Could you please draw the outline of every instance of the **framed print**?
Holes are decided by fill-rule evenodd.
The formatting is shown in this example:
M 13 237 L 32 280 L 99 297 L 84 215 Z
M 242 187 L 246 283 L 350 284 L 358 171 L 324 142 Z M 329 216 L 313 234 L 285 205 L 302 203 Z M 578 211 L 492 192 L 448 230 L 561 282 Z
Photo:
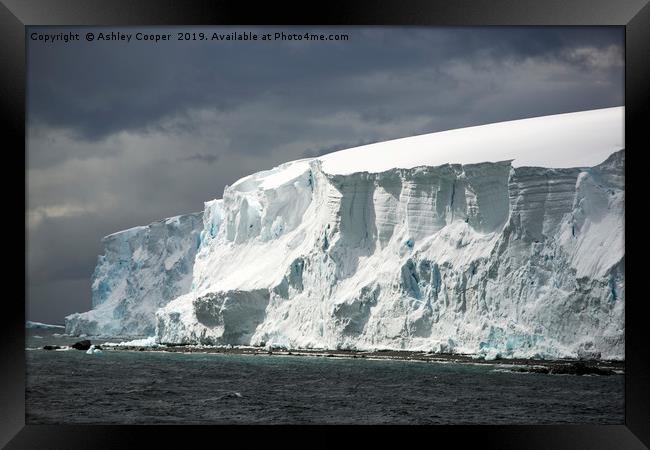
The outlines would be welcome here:
M 648 109 L 648 2 L 482 2 L 334 3 L 318 9 L 285 5 L 251 7 L 230 3 L 4 1 L 2 7 L 3 96 L 6 130 L 15 140 L 5 148 L 14 165 L 25 165 L 25 290 L 6 299 L 9 310 L 3 338 L 2 444 L 10 448 L 120 447 L 125 444 L 181 446 L 189 436 L 210 439 L 221 436 L 283 440 L 285 432 L 319 436 L 318 445 L 331 446 L 347 433 L 383 439 L 396 430 L 492 448 L 647 448 L 647 352 L 642 324 L 647 317 L 639 286 L 637 203 L 643 118 Z

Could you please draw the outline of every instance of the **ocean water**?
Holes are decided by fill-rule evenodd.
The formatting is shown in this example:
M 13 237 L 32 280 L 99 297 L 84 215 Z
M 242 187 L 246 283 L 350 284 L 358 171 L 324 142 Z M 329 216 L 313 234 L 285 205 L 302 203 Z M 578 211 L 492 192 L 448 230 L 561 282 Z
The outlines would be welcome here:
M 569 423 L 620 424 L 624 423 L 624 376 L 586 376 L 519 373 L 496 370 L 494 366 L 448 363 L 289 356 L 145 352 L 105 352 L 100 355 L 88 355 L 82 351 L 27 350 L 26 420 L 28 424 L 94 423 L 99 424 L 565 424 Z M 50 332 L 35 329 L 28 338 L 27 347 L 36 348 L 47 344 L 66 345 L 76 339 L 52 337 Z

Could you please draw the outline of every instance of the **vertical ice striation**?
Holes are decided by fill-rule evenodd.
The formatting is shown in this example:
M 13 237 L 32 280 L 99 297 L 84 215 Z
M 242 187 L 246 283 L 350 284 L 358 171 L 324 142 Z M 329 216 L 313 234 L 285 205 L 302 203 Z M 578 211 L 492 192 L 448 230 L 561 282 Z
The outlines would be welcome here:
M 66 317 L 66 332 L 70 334 L 105 335 L 151 335 L 155 330 L 154 311 L 190 289 L 195 254 L 200 243 L 200 233 L 203 228 L 201 212 L 158 221 L 146 226 L 136 227 L 104 237 L 105 253 L 99 257 L 93 276 L 92 287 L 92 310 L 84 313 L 77 313 Z

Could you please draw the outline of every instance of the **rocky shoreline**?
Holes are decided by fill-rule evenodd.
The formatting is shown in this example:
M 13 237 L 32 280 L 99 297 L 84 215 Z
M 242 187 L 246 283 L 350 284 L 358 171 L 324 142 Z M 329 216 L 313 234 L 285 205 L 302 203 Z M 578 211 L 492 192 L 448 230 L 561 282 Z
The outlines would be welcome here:
M 450 363 L 492 365 L 501 370 L 526 373 L 581 375 L 619 375 L 624 373 L 625 361 L 563 359 L 557 360 L 512 359 L 500 358 L 488 360 L 471 355 L 414 351 L 388 350 L 361 351 L 349 350 L 299 349 L 293 350 L 261 347 L 205 346 L 198 346 L 186 344 L 161 344 L 153 346 L 135 346 L 111 344 L 93 345 L 94 349 L 106 352 L 135 352 L 139 351 L 217 354 L 299 356 L 385 360 L 418 361 L 432 363 Z M 86 340 L 70 346 L 78 349 L 87 350 L 91 345 L 90 341 Z M 46 345 L 42 349 L 53 350 L 53 346 Z

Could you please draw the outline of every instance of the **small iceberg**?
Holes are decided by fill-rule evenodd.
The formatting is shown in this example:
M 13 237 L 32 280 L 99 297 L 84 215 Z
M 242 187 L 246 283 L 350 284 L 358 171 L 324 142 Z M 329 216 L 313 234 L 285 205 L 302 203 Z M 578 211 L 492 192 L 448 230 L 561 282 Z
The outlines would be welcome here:
M 86 352 L 86 354 L 91 354 L 89 355 L 97 354 L 101 354 L 103 353 L 100 346 L 91 345 L 89 349 Z
M 106 346 L 117 347 L 156 347 L 160 345 L 156 341 L 156 337 L 154 336 L 128 341 L 125 341 L 117 343 L 108 343 L 102 344 Z

